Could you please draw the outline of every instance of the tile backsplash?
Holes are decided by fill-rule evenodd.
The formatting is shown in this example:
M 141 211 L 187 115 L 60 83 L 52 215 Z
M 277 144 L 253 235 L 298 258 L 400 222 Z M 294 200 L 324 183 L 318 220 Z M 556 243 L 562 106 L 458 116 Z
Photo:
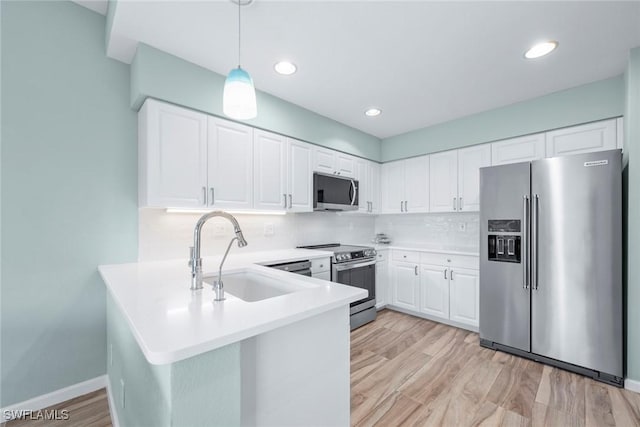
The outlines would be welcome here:
M 297 246 L 336 242 L 369 242 L 373 238 L 376 218 L 359 215 L 314 212 L 312 213 L 277 215 L 235 215 L 249 244 L 243 251 L 260 251 L 293 248 Z M 193 232 L 195 224 L 202 214 L 180 213 L 168 213 L 162 209 L 139 209 L 139 260 L 143 261 L 188 258 L 189 247 L 193 245 Z M 233 235 L 231 223 L 222 218 L 212 218 L 202 229 L 202 256 L 216 255 L 223 253 Z
M 479 215 L 474 213 L 380 215 L 375 217 L 327 212 L 315 212 L 299 214 L 275 215 L 235 215 L 249 244 L 243 251 L 253 252 L 332 242 L 365 244 L 372 241 L 375 233 L 384 232 L 391 237 L 393 244 L 403 244 L 421 246 L 426 248 L 471 251 L 478 252 L 478 229 Z M 183 258 L 188 259 L 189 247 L 193 245 L 193 229 L 201 214 L 181 213 L 168 213 L 162 209 L 139 209 L 139 261 L 148 261 Z M 233 234 L 231 224 L 223 218 L 213 218 L 202 229 L 202 254 L 206 256 L 222 254 Z
M 376 218 L 375 233 L 386 233 L 392 240 L 392 244 L 401 244 L 421 246 L 431 249 L 442 249 L 478 252 L 479 248 L 479 213 L 430 213 L 426 214 L 381 215 Z

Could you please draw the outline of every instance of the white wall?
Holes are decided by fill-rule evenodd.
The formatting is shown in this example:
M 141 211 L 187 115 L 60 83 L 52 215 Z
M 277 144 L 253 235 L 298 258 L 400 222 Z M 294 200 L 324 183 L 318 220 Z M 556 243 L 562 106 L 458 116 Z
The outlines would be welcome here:
M 430 213 L 426 214 L 381 215 L 376 218 L 375 233 L 386 233 L 392 240 L 393 245 L 421 246 L 430 249 L 442 249 L 479 252 L 479 213 L 452 213 L 446 214 Z M 464 224 L 465 231 L 460 230 L 460 224 Z
M 253 252 L 277 249 L 293 248 L 297 246 L 335 242 L 342 243 L 366 243 L 371 241 L 374 235 L 375 217 L 319 212 L 301 214 L 273 215 L 235 215 L 249 244 L 246 248 L 240 249 L 234 247 L 231 252 L 240 250 Z M 139 261 L 147 261 L 182 258 L 187 259 L 189 255 L 189 247 L 193 245 L 193 229 L 201 214 L 179 213 L 169 213 L 161 209 L 139 209 Z M 220 218 L 213 218 L 202 229 L 202 256 L 209 256 L 223 253 L 233 233 L 231 224 L 227 220 Z M 274 232 L 273 236 L 265 236 L 265 225 L 273 224 Z M 222 235 L 216 234 L 216 225 L 223 225 Z

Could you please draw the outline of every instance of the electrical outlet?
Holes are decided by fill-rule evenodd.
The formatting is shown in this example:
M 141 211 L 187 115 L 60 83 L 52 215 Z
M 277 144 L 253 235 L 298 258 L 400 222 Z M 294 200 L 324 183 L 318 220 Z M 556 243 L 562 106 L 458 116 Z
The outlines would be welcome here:
M 213 232 L 214 236 L 219 237 L 224 236 L 225 232 L 225 229 L 224 224 L 213 224 Z
M 272 223 L 265 223 L 264 226 L 264 236 L 269 237 L 269 236 L 273 236 L 275 234 L 274 229 L 274 224 Z
M 459 231 L 464 232 L 466 231 L 466 222 L 462 222 L 458 224 L 458 227 Z
M 121 407 L 124 408 L 125 408 L 125 383 L 123 379 L 120 379 L 121 391 Z

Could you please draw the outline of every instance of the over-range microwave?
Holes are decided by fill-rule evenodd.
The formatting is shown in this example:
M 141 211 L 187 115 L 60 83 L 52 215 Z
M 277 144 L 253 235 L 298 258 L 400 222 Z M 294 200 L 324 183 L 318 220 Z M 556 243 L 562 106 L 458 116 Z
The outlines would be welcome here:
M 358 181 L 354 179 L 328 174 L 318 172 L 314 172 L 313 177 L 313 184 L 314 202 L 313 206 L 315 211 L 345 211 L 358 209 L 359 185 Z

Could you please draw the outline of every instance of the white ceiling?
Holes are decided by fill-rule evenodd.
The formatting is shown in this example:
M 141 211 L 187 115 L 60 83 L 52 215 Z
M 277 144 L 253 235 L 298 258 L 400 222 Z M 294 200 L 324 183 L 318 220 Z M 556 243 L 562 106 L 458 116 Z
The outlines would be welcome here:
M 279 1 L 258 0 L 242 9 L 242 66 L 250 72 L 258 89 L 381 138 L 391 136 L 624 73 L 629 48 L 640 46 L 640 1 L 606 2 L 572 1 L 568 2 L 516 1 L 507 2 L 348 1 Z M 110 55 L 129 63 L 136 44 L 140 41 L 222 74 L 237 66 L 237 6 L 229 1 L 139 1 L 119 0 L 112 32 L 119 43 Z M 546 39 L 559 40 L 559 48 L 549 56 L 535 60 L 523 60 L 523 52 L 535 42 Z M 285 57 L 298 65 L 300 71 L 287 78 L 273 72 L 273 64 Z M 364 117 L 363 111 L 372 105 L 381 108 L 384 114 L 375 118 Z

